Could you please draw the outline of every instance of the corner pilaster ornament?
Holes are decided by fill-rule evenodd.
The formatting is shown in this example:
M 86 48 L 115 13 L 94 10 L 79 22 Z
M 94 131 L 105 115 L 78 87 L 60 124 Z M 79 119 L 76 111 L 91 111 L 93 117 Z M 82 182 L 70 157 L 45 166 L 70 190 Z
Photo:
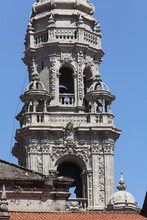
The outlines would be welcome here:
M 123 172 L 121 170 L 121 177 L 118 185 L 117 188 L 119 191 L 125 191 L 127 188 L 127 184 L 126 186 L 125 181 L 123 176 Z

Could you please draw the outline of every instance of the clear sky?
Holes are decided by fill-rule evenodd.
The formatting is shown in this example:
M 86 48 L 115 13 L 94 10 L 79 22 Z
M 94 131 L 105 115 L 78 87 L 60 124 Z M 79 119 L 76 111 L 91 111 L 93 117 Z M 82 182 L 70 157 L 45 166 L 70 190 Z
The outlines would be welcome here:
M 102 45 L 106 54 L 100 68 L 101 74 L 103 79 L 108 85 L 112 92 L 117 98 L 113 105 L 113 111 L 115 114 L 115 125 L 122 130 L 122 134 L 116 144 L 115 155 L 115 184 L 116 186 L 120 175 L 120 170 L 123 170 L 128 189 L 135 197 L 141 208 L 147 188 L 147 145 L 146 141 L 147 133 L 147 48 L 147 0 L 91 0 L 90 2 L 94 4 L 96 8 L 95 17 L 100 21 L 103 38 Z M 9 0 L 0 2 L 0 26 L 1 30 L 0 39 L 0 51 L 1 75 L 0 98 L 1 102 L 0 115 L 0 158 L 6 160 L 17 163 L 16 159 L 11 156 L 11 151 L 14 141 L 15 130 L 18 126 L 16 120 L 14 120 L 15 114 L 19 112 L 21 108 L 19 101 L 19 97 L 26 86 L 27 80 L 25 80 L 27 73 L 27 69 L 21 60 L 23 58 L 25 30 L 27 26 L 32 4 L 35 0 Z

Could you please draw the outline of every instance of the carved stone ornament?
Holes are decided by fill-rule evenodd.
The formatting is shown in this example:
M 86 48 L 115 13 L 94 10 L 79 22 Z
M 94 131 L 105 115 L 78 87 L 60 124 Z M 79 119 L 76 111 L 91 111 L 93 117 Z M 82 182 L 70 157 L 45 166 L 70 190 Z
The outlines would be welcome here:
M 114 144 L 107 144 L 106 146 L 105 144 L 104 150 L 104 154 L 109 154 L 114 155 Z
M 92 172 L 88 172 L 88 192 L 89 202 L 89 206 L 92 206 L 93 193 L 93 189 L 92 178 Z
M 71 53 L 72 52 L 67 52 L 69 53 L 61 53 L 61 62 L 64 64 L 71 63 L 73 61 L 73 57 Z
M 55 58 L 50 58 L 50 92 L 52 96 L 55 96 L 56 90 L 56 63 Z
M 37 154 L 36 157 L 36 163 L 37 171 L 41 173 L 42 173 L 42 155 L 41 154 Z
M 53 150 L 52 159 L 55 160 L 56 160 L 62 156 L 69 155 L 73 155 L 77 156 L 82 159 L 85 163 L 89 163 L 90 161 L 91 156 L 90 152 L 88 148 L 76 148 L 76 146 L 74 145 L 69 145 L 65 148 L 66 147 L 54 147 Z
M 92 154 L 103 154 L 104 152 L 103 146 L 99 144 L 94 144 L 92 147 Z
M 84 95 L 83 79 L 83 66 L 84 56 L 82 51 L 81 50 L 78 54 L 77 60 L 78 64 L 78 82 L 79 92 L 79 96 L 80 100 L 82 100 Z
M 100 195 L 100 200 L 103 204 L 105 197 L 105 168 L 104 157 L 105 156 L 101 155 L 99 157 L 99 181 Z
M 67 125 L 65 129 L 65 139 L 69 139 L 74 140 L 74 135 L 75 131 L 74 130 L 74 126 L 72 122 L 68 122 L 70 123 L 67 123 Z

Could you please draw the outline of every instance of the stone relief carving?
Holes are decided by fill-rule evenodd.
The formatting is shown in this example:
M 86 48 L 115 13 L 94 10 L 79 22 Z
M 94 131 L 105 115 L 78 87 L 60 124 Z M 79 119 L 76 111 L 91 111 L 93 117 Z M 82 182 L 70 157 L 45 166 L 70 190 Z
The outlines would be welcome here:
M 92 185 L 92 181 L 93 175 L 92 177 L 92 172 L 88 172 L 88 187 L 89 201 L 89 206 L 90 206 L 94 205 L 92 204 L 93 192 L 92 187 L 93 189 Z
M 106 146 L 105 144 L 104 150 L 104 154 L 112 154 L 113 156 L 114 152 L 114 144 L 107 144 Z
M 103 204 L 105 197 L 105 170 L 104 157 L 105 156 L 101 155 L 99 157 L 99 181 L 100 195 L 100 200 Z
M 65 139 L 68 140 L 73 140 L 74 142 L 74 135 L 75 133 L 74 128 L 74 124 L 72 122 L 68 122 L 70 123 L 67 123 L 67 125 L 65 129 L 65 134 L 64 132 L 65 136 Z
M 65 53 L 61 53 L 61 61 L 63 64 L 70 63 L 73 61 L 73 57 L 71 52 L 67 52 Z
M 49 69 L 50 73 L 50 92 L 53 97 L 55 96 L 56 90 L 56 63 L 55 58 L 51 57 L 53 58 L 50 57 L 50 71 Z
M 103 154 L 104 149 L 103 151 L 103 145 L 99 144 L 95 144 L 97 145 L 93 145 L 92 148 L 92 154 Z
M 84 56 L 82 51 L 81 50 L 78 54 L 78 59 L 77 57 L 78 61 L 77 59 L 78 63 L 78 80 L 79 94 L 79 99 L 82 100 L 84 95 L 84 91 L 83 78 L 83 70 L 82 65 L 83 67 L 83 62 Z
M 52 158 L 53 161 L 56 160 L 62 156 L 67 155 L 75 155 L 79 157 L 86 163 L 90 163 L 90 161 L 91 155 L 88 148 L 76 148 L 76 146 L 75 145 L 71 145 L 65 148 L 66 147 L 53 147 L 53 151 Z

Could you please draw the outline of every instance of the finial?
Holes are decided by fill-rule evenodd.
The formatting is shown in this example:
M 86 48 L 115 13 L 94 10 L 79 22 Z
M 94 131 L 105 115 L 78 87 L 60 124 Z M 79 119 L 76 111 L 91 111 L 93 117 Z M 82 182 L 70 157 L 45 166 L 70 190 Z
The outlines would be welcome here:
M 2 193 L 1 200 L 7 200 L 6 193 L 5 185 L 3 183 L 3 189 Z
M 0 201 L 0 211 L 2 212 L 1 216 L 7 216 L 7 213 L 6 213 L 8 210 L 8 204 L 7 200 L 6 193 L 5 185 L 3 185 L 2 195 Z
M 34 58 L 32 62 L 33 64 L 33 73 L 31 75 L 31 81 L 39 81 L 39 74 L 38 74 L 35 62 L 35 60 Z
M 123 175 L 123 171 L 121 171 L 121 174 L 119 183 L 117 187 L 118 190 L 121 191 L 125 191 L 127 187 L 127 184 L 126 186 L 125 181 Z

